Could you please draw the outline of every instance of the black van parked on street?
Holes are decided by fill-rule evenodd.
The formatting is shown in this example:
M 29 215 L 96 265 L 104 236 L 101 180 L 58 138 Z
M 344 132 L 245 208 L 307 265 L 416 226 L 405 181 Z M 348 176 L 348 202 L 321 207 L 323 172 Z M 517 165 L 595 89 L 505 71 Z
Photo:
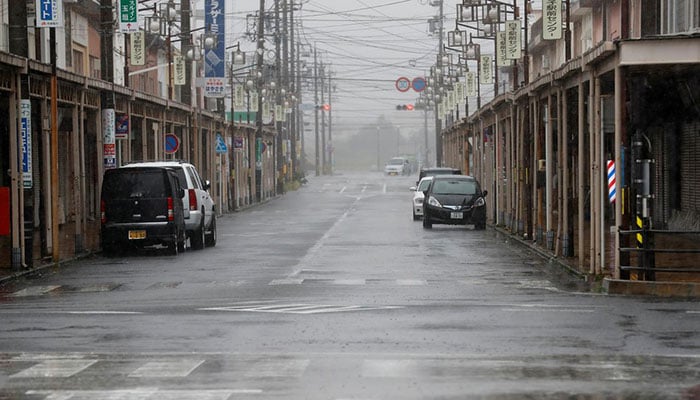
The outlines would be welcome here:
M 186 234 L 182 198 L 185 192 L 181 186 L 176 172 L 171 169 L 162 167 L 123 167 L 105 171 L 101 194 L 101 243 L 104 254 L 112 255 L 131 248 L 141 248 L 151 246 L 165 246 L 169 254 L 176 255 L 185 249 Z

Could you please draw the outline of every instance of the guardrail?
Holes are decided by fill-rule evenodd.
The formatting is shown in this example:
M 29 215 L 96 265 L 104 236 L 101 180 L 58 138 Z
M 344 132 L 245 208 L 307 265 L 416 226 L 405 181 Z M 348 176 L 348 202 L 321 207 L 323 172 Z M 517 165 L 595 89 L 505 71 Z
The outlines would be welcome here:
M 675 254 L 679 255 L 683 254 L 688 255 L 696 254 L 700 255 L 700 231 L 680 231 L 645 229 L 636 229 L 634 230 L 619 230 L 620 260 L 626 260 L 627 264 L 632 264 L 632 256 L 636 256 L 637 265 L 621 265 L 620 270 L 624 273 L 635 271 L 639 274 L 641 279 L 654 281 L 656 272 L 671 273 L 693 273 L 700 274 L 700 265 L 696 264 L 687 266 L 667 265 L 660 265 L 657 255 Z M 622 247 L 622 243 L 636 243 L 638 247 Z M 684 241 L 697 247 L 685 247 L 679 246 Z M 664 247 L 655 247 L 658 242 L 664 239 Z M 632 236 L 633 240 L 625 241 L 624 239 L 627 235 Z

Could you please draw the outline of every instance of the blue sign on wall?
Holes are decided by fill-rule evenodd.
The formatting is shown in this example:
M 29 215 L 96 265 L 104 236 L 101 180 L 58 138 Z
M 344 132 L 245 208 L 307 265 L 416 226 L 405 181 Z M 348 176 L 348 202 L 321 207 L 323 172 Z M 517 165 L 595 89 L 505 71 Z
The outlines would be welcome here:
M 62 26 L 62 6 L 63 0 L 36 0 L 35 7 L 36 5 L 36 27 L 44 28 L 45 27 L 58 27 Z
M 31 120 L 31 101 L 23 98 L 20 102 L 20 126 L 21 132 L 22 164 L 23 186 L 25 188 L 31 188 L 33 185 L 32 170 L 32 143 Z

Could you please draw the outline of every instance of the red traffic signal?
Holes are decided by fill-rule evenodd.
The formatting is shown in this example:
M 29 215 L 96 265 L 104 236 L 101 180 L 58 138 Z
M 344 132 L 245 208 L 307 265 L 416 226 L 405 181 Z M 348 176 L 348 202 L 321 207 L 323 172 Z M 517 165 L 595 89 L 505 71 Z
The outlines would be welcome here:
M 410 111 L 414 110 L 414 105 L 412 104 L 404 104 L 402 105 L 398 105 L 396 106 L 396 110 L 403 111 L 401 110 L 406 110 Z
M 329 104 L 324 104 L 320 105 L 316 105 L 315 109 L 316 108 L 318 110 L 329 111 L 331 108 Z

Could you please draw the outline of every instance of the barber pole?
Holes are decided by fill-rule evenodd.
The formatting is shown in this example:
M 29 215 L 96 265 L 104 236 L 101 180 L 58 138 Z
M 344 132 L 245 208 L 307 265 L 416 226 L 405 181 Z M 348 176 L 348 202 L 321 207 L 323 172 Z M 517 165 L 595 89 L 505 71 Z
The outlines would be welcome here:
M 613 160 L 607 160 L 607 179 L 608 185 L 609 199 L 610 203 L 614 203 L 616 199 L 616 185 L 615 168 L 615 164 Z

